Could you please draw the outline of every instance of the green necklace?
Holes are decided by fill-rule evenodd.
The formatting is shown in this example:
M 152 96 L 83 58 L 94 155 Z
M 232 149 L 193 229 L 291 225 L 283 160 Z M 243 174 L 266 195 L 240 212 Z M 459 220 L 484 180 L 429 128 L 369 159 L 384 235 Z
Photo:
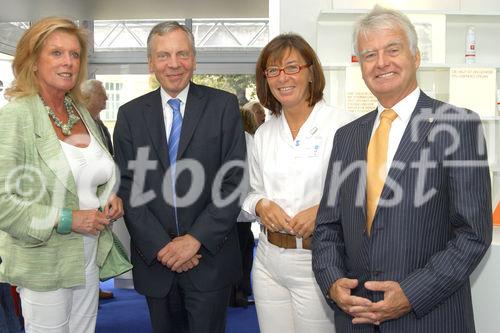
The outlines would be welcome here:
M 45 104 L 42 97 L 42 101 L 44 102 L 44 106 L 48 114 L 53 120 L 55 125 L 61 129 L 63 135 L 67 136 L 71 135 L 71 130 L 76 123 L 80 120 L 80 117 L 74 113 L 73 108 L 72 101 L 69 95 L 64 96 L 64 105 L 66 110 L 68 114 L 68 122 L 65 124 L 57 117 L 51 108 Z

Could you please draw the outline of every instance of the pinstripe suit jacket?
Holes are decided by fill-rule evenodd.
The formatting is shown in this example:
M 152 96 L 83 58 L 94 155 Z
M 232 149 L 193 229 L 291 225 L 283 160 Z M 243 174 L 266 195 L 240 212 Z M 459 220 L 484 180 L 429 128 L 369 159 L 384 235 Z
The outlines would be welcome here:
M 489 246 L 492 238 L 490 181 L 481 123 L 476 114 L 430 98 L 422 92 L 394 157 L 374 220 L 370 238 L 366 232 L 365 196 L 367 148 L 377 112 L 373 111 L 338 130 L 335 137 L 323 196 L 318 213 L 313 243 L 313 270 L 324 295 L 336 280 L 343 277 L 356 278 L 362 283 L 352 293 L 376 301 L 383 299 L 383 293 L 367 291 L 362 284 L 368 280 L 390 280 L 399 282 L 412 307 L 412 311 L 399 319 L 383 322 L 380 326 L 380 332 L 475 332 L 474 326 L 469 277 Z M 353 325 L 350 317 L 330 301 L 335 314 L 337 332 L 374 332 L 374 325 Z M 389 204 L 383 205 L 382 200 L 387 200 Z

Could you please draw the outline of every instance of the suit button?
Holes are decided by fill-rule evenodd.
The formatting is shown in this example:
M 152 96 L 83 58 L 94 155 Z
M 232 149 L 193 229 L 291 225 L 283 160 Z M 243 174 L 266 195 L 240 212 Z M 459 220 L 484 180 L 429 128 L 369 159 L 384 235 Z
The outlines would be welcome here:
M 374 270 L 375 271 L 371 271 L 371 275 L 374 277 L 380 276 L 382 273 L 382 271 Z

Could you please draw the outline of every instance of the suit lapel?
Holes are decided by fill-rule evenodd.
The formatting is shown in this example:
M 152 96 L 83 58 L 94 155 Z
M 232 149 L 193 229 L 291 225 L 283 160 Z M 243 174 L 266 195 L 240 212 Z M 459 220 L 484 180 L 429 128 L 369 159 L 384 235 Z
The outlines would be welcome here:
M 168 157 L 168 150 L 165 127 L 162 102 L 161 99 L 160 88 L 150 95 L 151 97 L 145 104 L 143 113 L 150 139 L 151 144 L 157 155 L 165 171 L 169 168 L 170 164 Z
M 357 128 L 357 133 L 354 134 L 356 139 L 355 152 L 355 160 L 366 161 L 366 157 L 368 145 L 371 137 L 372 130 L 377 114 L 377 110 L 374 110 L 366 115 L 362 120 L 361 118 L 360 124 Z
M 367 149 L 371 138 L 372 131 L 375 121 L 377 114 L 377 108 L 375 110 L 367 114 L 361 121 L 356 133 L 354 134 L 354 138 L 357 138 L 355 148 L 354 150 L 355 154 L 355 161 L 364 161 L 366 166 Z M 366 193 L 366 167 L 361 169 L 360 173 L 359 181 L 364 182 L 360 185 L 364 193 Z M 366 223 L 366 196 L 364 194 L 363 207 L 364 220 L 363 223 Z
M 187 98 L 183 121 L 182 125 L 177 158 L 180 159 L 187 147 L 202 116 L 205 110 L 205 107 L 207 100 L 202 90 L 195 84 L 191 82 Z
M 50 122 L 42 102 L 39 97 L 33 99 L 34 108 L 32 109 L 37 110 L 33 113 L 35 140 L 36 148 L 41 158 L 49 168 L 64 186 L 66 189 L 75 195 L 77 195 L 76 186 L 70 167 L 62 150 L 61 145 Z
M 433 117 L 434 108 L 434 104 L 433 100 L 421 91 L 419 99 L 403 135 L 394 157 L 393 162 L 397 161 L 402 162 L 407 164 L 404 169 L 393 167 L 389 168 L 388 178 L 392 179 L 395 183 L 400 178 L 405 169 L 409 168 L 408 162 L 414 160 L 414 155 L 426 140 L 429 132 L 435 123 L 429 120 Z M 386 185 L 382 191 L 381 198 L 387 199 L 392 192 L 392 189 Z
M 354 149 L 354 161 L 364 161 L 363 166 L 359 172 L 358 182 L 360 182 L 355 188 L 362 192 L 363 198 L 362 211 L 356 210 L 357 217 L 355 220 L 358 225 L 356 227 L 357 230 L 363 230 L 361 241 L 361 252 L 360 259 L 362 267 L 370 267 L 370 261 L 369 250 L 370 240 L 366 231 L 366 179 L 367 173 L 366 164 L 367 150 L 371 137 L 372 131 L 377 115 L 377 108 L 375 110 L 362 117 L 359 124 L 353 136 L 355 142 Z M 363 286 L 361 286 L 360 291 L 355 295 L 366 297 L 366 292 Z M 360 285 L 368 278 L 361 274 L 360 279 Z

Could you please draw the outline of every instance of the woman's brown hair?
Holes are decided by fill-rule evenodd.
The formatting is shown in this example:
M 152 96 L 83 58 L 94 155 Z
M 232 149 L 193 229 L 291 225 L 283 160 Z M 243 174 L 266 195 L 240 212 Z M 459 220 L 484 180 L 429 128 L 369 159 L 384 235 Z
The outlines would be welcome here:
M 311 72 L 312 80 L 309 85 L 309 96 L 308 100 L 309 106 L 313 106 L 323 98 L 323 92 L 325 85 L 325 79 L 320 61 L 311 46 L 299 35 L 292 33 L 285 33 L 277 36 L 268 43 L 261 52 L 256 65 L 256 87 L 257 95 L 261 104 L 268 109 L 274 115 L 278 115 L 281 113 L 282 105 L 272 94 L 270 89 L 264 72 L 268 65 L 276 64 L 293 50 L 297 51 L 309 66 Z

